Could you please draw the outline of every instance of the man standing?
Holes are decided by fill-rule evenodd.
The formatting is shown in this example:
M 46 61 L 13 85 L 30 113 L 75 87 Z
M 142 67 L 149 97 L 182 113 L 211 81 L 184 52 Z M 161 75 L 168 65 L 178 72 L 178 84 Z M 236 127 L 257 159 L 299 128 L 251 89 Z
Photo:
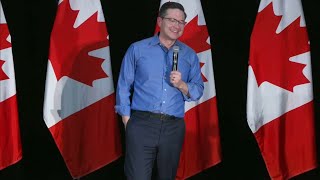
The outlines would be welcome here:
M 183 34 L 185 24 L 186 14 L 182 5 L 175 2 L 167 2 L 161 6 L 157 20 L 160 31 L 157 35 L 134 43 L 129 47 L 123 59 L 117 87 L 116 98 L 116 111 L 122 116 L 122 120 L 126 128 L 126 143 L 125 172 L 128 180 L 147 180 L 151 179 L 152 172 L 154 161 L 157 160 L 158 179 L 174 180 L 176 175 L 185 132 L 184 113 L 184 109 L 185 101 L 196 101 L 202 96 L 204 87 L 201 75 L 199 61 L 196 52 L 177 39 Z M 173 68 L 174 65 L 173 60 L 178 60 L 177 69 Z M 132 94 L 132 102 L 130 99 Z

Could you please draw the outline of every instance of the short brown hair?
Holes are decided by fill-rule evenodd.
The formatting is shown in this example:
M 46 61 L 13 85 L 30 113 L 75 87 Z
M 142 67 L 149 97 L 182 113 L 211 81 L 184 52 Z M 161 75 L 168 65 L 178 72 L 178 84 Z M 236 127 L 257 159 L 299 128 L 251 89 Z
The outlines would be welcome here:
M 186 20 L 187 15 L 184 10 L 184 6 L 183 8 L 182 4 L 175 2 L 169 2 L 171 1 L 164 3 L 160 8 L 159 13 L 159 17 L 163 17 L 162 18 L 166 16 L 167 14 L 167 10 L 170 9 L 177 9 L 181 10 L 184 14 Z

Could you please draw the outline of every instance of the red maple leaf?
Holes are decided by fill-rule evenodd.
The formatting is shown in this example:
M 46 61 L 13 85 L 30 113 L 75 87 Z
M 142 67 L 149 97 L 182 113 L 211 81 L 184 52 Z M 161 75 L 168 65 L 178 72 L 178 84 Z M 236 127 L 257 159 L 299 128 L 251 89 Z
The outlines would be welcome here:
M 208 50 L 211 48 L 210 44 L 207 43 L 207 40 L 209 36 L 208 31 L 206 25 L 198 25 L 198 16 L 196 16 L 185 26 L 183 35 L 178 39 L 183 42 L 189 46 L 198 53 Z
M 7 24 L 0 24 L 0 50 L 5 49 L 9 47 L 11 47 L 11 43 L 7 41 L 7 37 L 9 36 L 9 32 Z M 3 80 L 9 79 L 9 78 L 5 73 L 2 68 L 2 67 L 4 64 L 6 62 L 0 59 L 0 81 Z
M 5 80 L 10 78 L 4 73 L 4 71 L 2 69 L 3 64 L 6 62 L 0 59 L 0 81 Z
M 73 11 L 70 7 L 69 0 L 65 0 L 59 5 L 53 30 L 51 34 L 50 49 L 49 58 L 53 66 L 55 74 L 58 80 L 64 76 L 66 76 L 83 83 L 92 86 L 93 81 L 97 79 L 108 77 L 101 67 L 104 59 L 93 57 L 88 55 L 88 52 L 110 45 L 107 39 L 107 30 L 104 22 L 97 22 L 97 12 L 77 28 L 73 28 L 73 25 L 78 14 L 78 11 Z
M 269 82 L 292 92 L 294 86 L 301 84 L 309 83 L 309 80 L 303 75 L 302 70 L 307 65 L 289 61 L 289 58 L 309 51 L 308 38 L 306 28 L 299 26 L 300 18 L 298 18 L 282 31 L 278 34 L 276 34 L 276 30 L 282 17 L 274 15 L 272 3 L 257 15 L 256 22 L 251 36 L 250 59 L 250 64 L 252 67 L 254 72 L 259 86 L 265 81 Z
M 208 31 L 206 25 L 198 25 L 198 16 L 196 16 L 185 26 L 183 35 L 178 39 L 183 42 L 189 46 L 198 53 L 211 49 L 210 43 L 209 45 L 207 42 L 207 40 L 209 37 Z M 206 82 L 208 81 L 206 77 L 204 76 L 202 72 L 201 71 L 201 75 L 204 82 Z M 200 66 L 201 68 L 203 67 L 205 63 L 200 62 Z
M 7 24 L 0 24 L 0 50 L 10 47 L 11 47 L 11 43 L 7 41 L 7 37 L 9 36 L 9 32 Z
M 207 78 L 202 74 L 204 73 L 201 73 L 201 74 L 203 81 L 204 82 L 208 82 Z M 205 63 L 200 62 L 200 70 L 204 65 Z

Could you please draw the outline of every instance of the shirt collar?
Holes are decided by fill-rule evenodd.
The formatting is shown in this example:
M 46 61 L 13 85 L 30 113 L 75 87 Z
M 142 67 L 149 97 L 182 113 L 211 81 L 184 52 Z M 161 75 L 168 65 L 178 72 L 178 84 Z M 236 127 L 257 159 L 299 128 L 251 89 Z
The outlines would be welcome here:
M 154 45 L 152 46 L 156 45 L 160 45 L 161 44 L 160 41 L 159 37 L 159 33 L 158 33 L 154 35 L 150 43 L 150 45 Z M 180 49 L 183 47 L 182 42 L 181 42 L 178 40 L 177 39 L 171 48 L 175 45 L 179 46 Z

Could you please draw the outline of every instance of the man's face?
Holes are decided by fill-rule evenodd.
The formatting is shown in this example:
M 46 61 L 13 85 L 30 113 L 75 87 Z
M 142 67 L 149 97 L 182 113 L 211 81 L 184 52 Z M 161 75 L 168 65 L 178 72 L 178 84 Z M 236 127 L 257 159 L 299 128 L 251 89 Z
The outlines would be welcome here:
M 177 9 L 168 9 L 167 11 L 167 15 L 164 17 L 158 17 L 158 24 L 160 28 L 160 34 L 164 39 L 169 40 L 175 40 L 179 38 L 183 33 L 184 28 L 185 24 L 185 19 L 184 14 L 181 10 Z

